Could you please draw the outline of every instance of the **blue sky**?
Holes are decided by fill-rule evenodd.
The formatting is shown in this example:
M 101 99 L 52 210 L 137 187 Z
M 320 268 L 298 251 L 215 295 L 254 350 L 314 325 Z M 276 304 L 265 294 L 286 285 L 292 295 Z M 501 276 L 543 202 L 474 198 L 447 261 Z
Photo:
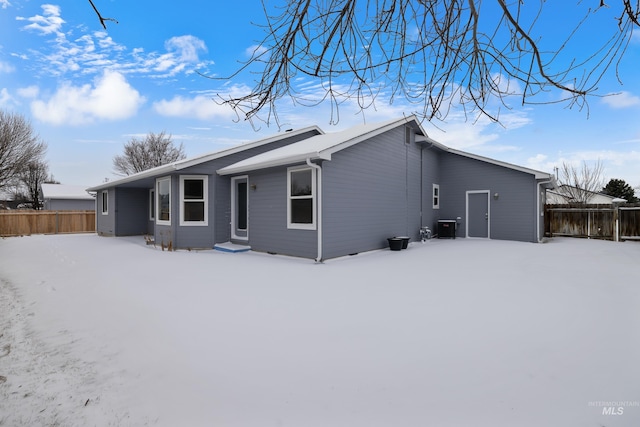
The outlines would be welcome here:
M 103 16 L 116 18 L 120 23 L 107 22 L 108 31 L 104 31 L 88 1 L 67 0 L 45 3 L 29 0 L 0 0 L 0 108 L 25 115 L 48 146 L 47 161 L 54 176 L 64 184 L 95 186 L 106 178 L 114 179 L 112 161 L 129 139 L 164 130 L 172 135 L 175 143 L 183 143 L 189 157 L 278 133 L 279 129 L 274 125 L 256 130 L 248 123 L 239 121 L 230 109 L 210 100 L 218 93 L 245 93 L 253 84 L 246 75 L 227 81 L 205 79 L 194 71 L 217 76 L 230 75 L 263 38 L 262 30 L 251 23 L 265 22 L 260 0 L 244 0 L 240 2 L 216 2 L 189 0 L 177 3 L 149 1 L 95 0 Z M 502 111 L 501 126 L 483 118 L 469 120 L 455 107 L 444 122 L 422 124 L 432 138 L 452 147 L 549 172 L 564 162 L 574 163 L 602 161 L 605 167 L 604 178 L 622 178 L 635 187 L 640 186 L 640 84 L 637 71 L 640 54 L 640 38 L 635 36 L 616 74 L 613 68 L 600 83 L 597 93 L 610 96 L 590 99 L 588 110 L 569 109 L 563 104 L 522 106 L 514 99 L 512 109 Z M 317 125 L 326 131 L 340 130 L 363 121 L 374 122 L 412 113 L 414 108 L 397 98 L 392 105 L 379 97 L 374 108 L 360 113 L 355 105 L 347 102 L 341 106 L 339 124 L 332 125 L 329 105 L 307 108 L 293 105 L 285 99 L 279 107 L 283 129 Z M 577 38 L 573 52 L 585 55 L 598 39 L 598 30 L 592 27 L 588 33 Z M 556 14 L 540 28 L 552 42 L 558 28 L 567 26 L 563 14 Z M 546 101 L 557 100 L 561 94 L 550 93 Z M 571 14 L 574 1 L 563 4 Z

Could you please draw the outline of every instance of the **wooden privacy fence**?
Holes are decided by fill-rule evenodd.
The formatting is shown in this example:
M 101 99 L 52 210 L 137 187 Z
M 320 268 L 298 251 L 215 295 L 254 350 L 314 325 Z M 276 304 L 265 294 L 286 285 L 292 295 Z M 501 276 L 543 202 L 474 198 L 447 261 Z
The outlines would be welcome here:
M 0 236 L 14 236 L 36 234 L 81 233 L 95 232 L 95 211 L 24 211 L 0 211 Z
M 602 239 L 618 241 L 629 240 L 640 240 L 640 206 L 633 206 L 589 205 L 577 206 L 559 205 L 545 205 L 545 235 L 550 237 L 555 236 L 565 236 Z

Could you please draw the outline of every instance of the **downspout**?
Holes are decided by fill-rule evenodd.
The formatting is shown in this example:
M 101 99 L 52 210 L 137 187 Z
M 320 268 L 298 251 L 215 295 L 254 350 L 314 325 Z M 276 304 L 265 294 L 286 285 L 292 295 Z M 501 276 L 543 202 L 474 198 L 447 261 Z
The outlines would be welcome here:
M 536 230 L 537 232 L 536 239 L 538 243 L 542 242 L 542 239 L 540 233 L 540 215 L 541 211 L 540 207 L 541 191 L 542 185 L 545 184 L 553 183 L 555 179 L 551 179 L 546 181 L 541 181 L 537 183 L 537 194 L 536 192 L 537 200 L 536 225 Z
M 317 263 L 321 263 L 323 260 L 323 244 L 322 221 L 322 170 L 321 166 L 311 162 L 310 158 L 306 158 L 306 164 L 317 171 L 316 187 L 317 191 L 316 201 L 317 199 L 317 205 L 316 209 L 317 213 L 317 256 L 315 260 Z

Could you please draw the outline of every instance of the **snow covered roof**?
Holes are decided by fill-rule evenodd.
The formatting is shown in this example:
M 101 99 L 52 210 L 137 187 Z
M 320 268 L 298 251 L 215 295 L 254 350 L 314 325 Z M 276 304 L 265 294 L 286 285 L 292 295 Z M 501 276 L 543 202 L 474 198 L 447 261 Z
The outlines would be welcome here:
M 314 131 L 318 134 L 324 133 L 319 127 L 314 125 L 297 130 L 287 131 L 273 136 L 219 151 L 177 161 L 169 164 L 156 167 L 116 180 L 107 182 L 97 186 L 89 188 L 87 191 L 97 191 L 146 178 L 154 177 L 163 174 L 183 169 L 210 161 L 280 140 L 286 138 Z
M 589 204 L 603 204 L 622 203 L 628 200 L 618 198 L 601 192 L 595 192 L 583 189 L 579 189 L 575 187 L 563 184 L 555 188 L 555 191 L 551 190 L 547 190 L 547 202 L 551 204 L 566 204 L 575 201 L 572 196 L 582 193 Z
M 246 159 L 218 170 L 218 174 L 225 175 L 247 172 L 253 170 L 302 162 L 308 159 L 316 159 L 331 160 L 332 154 L 387 131 L 400 125 L 409 124 L 417 130 L 416 141 L 430 144 L 444 151 L 458 155 L 493 164 L 533 175 L 538 179 L 552 180 L 551 174 L 535 170 L 450 148 L 429 138 L 414 115 L 380 123 L 366 124 L 354 127 L 341 132 L 329 133 L 320 135 Z
M 45 199 L 54 199 L 58 200 L 62 199 L 69 200 L 94 200 L 94 197 L 88 193 L 85 186 L 54 184 L 42 184 L 41 187 L 44 200 Z
M 366 124 L 353 127 L 343 131 L 319 135 L 246 159 L 218 170 L 218 174 L 225 175 L 238 173 L 301 162 L 307 159 L 316 159 L 331 160 L 332 154 L 387 131 L 403 124 L 412 124 L 418 129 L 420 134 L 426 135 L 413 115 L 380 123 Z

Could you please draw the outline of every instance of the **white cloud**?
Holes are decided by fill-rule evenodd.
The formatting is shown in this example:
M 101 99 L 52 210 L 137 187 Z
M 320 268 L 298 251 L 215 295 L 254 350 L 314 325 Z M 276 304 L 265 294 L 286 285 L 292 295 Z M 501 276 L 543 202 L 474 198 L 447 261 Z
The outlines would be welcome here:
M 204 41 L 194 36 L 188 35 L 183 36 L 173 37 L 165 42 L 166 53 L 159 55 L 154 52 L 145 55 L 143 49 L 134 49 L 132 53 L 136 63 L 128 65 L 128 69 L 136 72 L 153 74 L 153 72 L 161 74 L 152 75 L 152 77 L 163 78 L 170 77 L 182 72 L 190 73 L 192 69 L 201 65 L 199 57 L 199 52 L 207 52 L 207 48 Z
M 130 86 L 122 74 L 112 71 L 105 71 L 102 76 L 95 79 L 93 86 L 88 84 L 80 86 L 73 86 L 69 82 L 60 87 L 53 96 L 46 101 L 38 100 L 31 102 L 32 114 L 39 120 L 56 125 L 67 124 L 75 125 L 91 123 L 97 120 L 108 120 L 112 121 L 125 119 L 135 115 L 144 100 L 137 90 Z
M 198 95 L 192 98 L 188 98 L 177 96 L 170 100 L 164 100 L 154 103 L 153 107 L 156 112 L 164 116 L 177 117 L 196 118 L 202 120 L 207 120 L 219 117 L 231 118 L 235 115 L 229 106 L 221 105 L 213 101 L 211 97 Z
M 190 73 L 194 69 L 210 65 L 212 61 L 200 60 L 199 55 L 208 50 L 204 41 L 192 35 L 185 35 L 171 38 L 165 42 L 166 52 L 146 52 L 141 48 L 130 49 L 116 42 L 105 31 L 97 31 L 90 33 L 83 33 L 72 40 L 67 39 L 66 34 L 74 33 L 79 30 L 63 31 L 65 22 L 61 17 L 61 10 L 59 6 L 46 4 L 42 6 L 44 13 L 30 17 L 18 17 L 17 20 L 28 22 L 22 29 L 54 36 L 54 40 L 39 50 L 30 52 L 34 58 L 44 65 L 37 70 L 38 73 L 60 76 L 73 73 L 74 78 L 84 75 L 101 74 L 106 68 L 126 74 L 144 74 L 156 78 L 172 77 L 180 73 Z
M 518 80 L 510 78 L 506 75 L 498 73 L 494 73 L 492 76 L 493 82 L 502 93 L 509 95 L 518 95 L 522 93 L 522 89 L 520 84 Z
M 251 57 L 258 57 L 265 53 L 267 50 L 264 46 L 260 45 L 253 45 L 245 49 L 245 52 L 246 56 Z
M 0 4 L 2 8 L 2 9 L 6 9 L 9 6 L 11 6 L 11 2 L 10 4 L 9 0 L 0 0 Z
M 207 48 L 203 40 L 191 35 L 183 35 L 185 36 L 173 37 L 165 42 L 165 47 L 167 51 L 173 54 L 177 54 L 179 60 L 186 62 L 194 63 L 199 61 L 198 51 L 207 52 Z
M 640 151 L 589 150 L 591 151 L 580 151 L 569 153 L 559 153 L 556 158 L 543 154 L 539 154 L 526 160 L 526 166 L 538 170 L 549 172 L 553 172 L 556 167 L 561 168 L 564 163 L 580 168 L 584 162 L 589 166 L 595 165 L 599 160 L 603 166 L 603 170 L 602 179 L 606 182 L 613 178 L 623 179 L 633 186 L 640 184 L 640 171 L 637 166 L 640 161 Z
M 616 109 L 626 108 L 635 106 L 640 105 L 640 97 L 633 95 L 626 91 L 616 93 L 612 93 L 602 98 L 603 103 L 604 103 L 610 107 Z
M 14 71 L 15 71 L 15 69 L 11 64 L 6 62 L 0 61 L 0 73 L 10 73 Z
M 554 167 L 558 166 L 557 162 L 553 162 L 549 160 L 548 156 L 544 154 L 537 154 L 533 157 L 531 157 L 526 160 L 525 166 L 530 168 L 541 171 L 550 171 L 554 170 Z
M 61 35 L 61 28 L 65 21 L 60 16 L 60 6 L 49 4 L 45 4 L 41 6 L 43 10 L 43 15 L 37 15 L 28 18 L 20 17 L 16 17 L 17 20 L 31 22 L 22 29 L 39 32 L 45 35 L 50 34 L 56 34 Z
M 18 94 L 19 95 L 24 98 L 32 99 L 37 98 L 38 94 L 39 94 L 39 90 L 38 86 L 33 85 L 28 87 L 20 88 L 17 90 Z
M 439 127 L 425 125 L 427 132 L 431 138 L 452 148 L 464 150 L 475 149 L 497 139 L 499 135 L 494 132 L 487 132 L 490 127 L 486 124 L 478 123 L 474 124 L 469 122 L 461 121 L 449 121 Z
M 6 88 L 2 88 L 0 91 L 0 107 L 4 107 L 9 105 L 13 103 L 13 99 Z
M 436 126 L 430 123 L 423 125 L 431 138 L 450 147 L 480 154 L 498 153 L 509 151 L 519 151 L 519 147 L 512 145 L 491 143 L 498 140 L 510 131 L 523 127 L 531 123 L 531 120 L 524 111 L 511 111 L 499 116 L 500 124 L 495 123 L 482 114 L 475 121 L 467 117 L 464 112 L 453 112 L 448 115 L 446 121 Z

